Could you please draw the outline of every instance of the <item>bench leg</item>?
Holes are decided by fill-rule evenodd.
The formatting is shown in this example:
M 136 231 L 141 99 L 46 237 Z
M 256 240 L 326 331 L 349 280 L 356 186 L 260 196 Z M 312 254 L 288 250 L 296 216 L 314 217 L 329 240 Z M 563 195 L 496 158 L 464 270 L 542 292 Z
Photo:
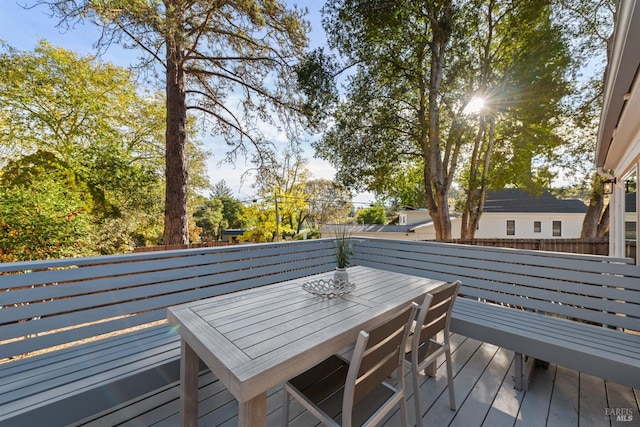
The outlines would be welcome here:
M 181 396 L 180 405 L 180 418 L 182 427 L 197 427 L 198 423 L 198 399 L 199 377 L 199 357 L 187 343 L 184 339 L 181 342 L 181 373 L 180 392 Z
M 514 381 L 515 383 L 514 388 L 517 390 L 527 391 L 530 383 L 532 374 L 534 369 L 536 365 L 536 361 L 534 358 L 524 355 L 520 353 L 515 353 L 515 370 Z

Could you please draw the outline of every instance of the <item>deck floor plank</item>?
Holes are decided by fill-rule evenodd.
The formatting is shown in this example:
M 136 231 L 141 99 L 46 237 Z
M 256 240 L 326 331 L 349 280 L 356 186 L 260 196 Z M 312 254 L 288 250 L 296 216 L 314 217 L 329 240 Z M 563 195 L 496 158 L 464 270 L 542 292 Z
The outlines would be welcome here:
M 564 367 L 558 366 L 556 372 L 556 376 L 549 411 L 547 423 L 547 427 L 559 427 L 578 426 L 578 421 L 579 395 L 578 391 L 579 387 L 579 373 Z
M 544 427 L 577 425 L 581 427 L 620 426 L 640 426 L 640 391 L 551 364 L 548 369 L 536 368 L 529 391 L 518 391 L 513 388 L 514 356 L 511 351 L 454 334 L 452 340 L 454 379 L 458 412 L 450 411 L 449 406 L 444 358 L 438 359 L 438 368 L 435 378 L 421 376 L 421 395 L 426 413 L 423 417 L 425 425 L 479 427 Z M 132 427 L 149 426 L 176 426 L 179 422 L 179 396 L 177 384 L 94 417 L 81 425 L 94 427 L 119 425 Z M 238 404 L 231 395 L 211 373 L 203 373 L 201 377 L 200 400 L 200 426 L 231 427 L 237 425 Z M 282 388 L 271 389 L 267 396 L 268 426 L 281 426 Z M 296 402 L 292 401 L 290 409 L 290 427 L 320 426 L 318 422 Z M 609 422 L 606 418 L 606 408 L 630 408 L 634 418 L 627 422 Z M 409 420 L 413 426 L 415 418 L 413 411 L 413 392 L 409 372 L 406 377 L 408 398 Z M 394 411 L 383 425 L 387 427 L 400 426 L 399 411 Z
M 512 352 L 507 352 L 511 358 L 509 362 L 509 368 L 503 380 L 500 388 L 482 425 L 488 427 L 497 426 L 514 426 L 517 420 L 525 392 L 514 388 L 514 384 L 513 380 L 515 373 L 515 365 Z
M 459 372 L 454 369 L 454 385 L 459 407 L 463 408 L 471 393 L 480 379 L 483 373 L 497 352 L 499 347 L 486 343 L 482 343 L 478 349 Z M 424 425 L 449 425 L 456 413 L 449 408 L 448 393 L 442 393 L 423 418 Z M 454 362 L 454 366 L 459 363 Z
M 582 373 L 580 375 L 580 392 L 579 415 L 579 423 L 580 427 L 610 427 L 610 422 L 605 419 L 605 409 L 608 405 L 607 400 L 607 395 L 605 387 L 605 382 L 603 379 Z
M 494 399 L 503 383 L 503 381 L 508 372 L 513 357 L 512 353 L 499 348 L 490 361 L 488 365 L 462 405 L 458 407 L 450 426 L 455 427 L 466 427 L 482 419 L 484 420 L 491 409 Z
M 556 372 L 556 365 L 550 365 L 548 369 L 537 369 L 528 391 L 524 394 L 521 405 L 515 425 L 517 427 L 542 427 L 546 426 Z
M 609 408 L 614 410 L 619 409 L 623 411 L 629 409 L 633 412 L 632 421 L 624 421 L 616 422 L 616 418 L 615 415 L 611 416 L 611 426 L 627 426 L 631 425 L 636 426 L 640 426 L 640 416 L 637 396 L 639 391 L 619 384 L 611 383 L 607 382 L 606 384 L 608 407 Z M 602 414 L 603 418 L 606 414 Z

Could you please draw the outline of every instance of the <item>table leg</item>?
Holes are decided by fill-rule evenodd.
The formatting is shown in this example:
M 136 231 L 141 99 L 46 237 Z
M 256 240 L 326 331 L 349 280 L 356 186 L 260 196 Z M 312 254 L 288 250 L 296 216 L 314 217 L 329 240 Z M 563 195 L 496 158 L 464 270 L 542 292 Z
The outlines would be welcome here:
M 198 399 L 199 377 L 199 357 L 187 343 L 183 338 L 181 341 L 181 372 L 180 393 L 181 397 L 180 404 L 180 418 L 182 427 L 197 427 L 198 423 Z
M 266 393 L 263 393 L 246 402 L 239 402 L 239 416 L 238 427 L 266 427 L 266 422 L 267 400 Z

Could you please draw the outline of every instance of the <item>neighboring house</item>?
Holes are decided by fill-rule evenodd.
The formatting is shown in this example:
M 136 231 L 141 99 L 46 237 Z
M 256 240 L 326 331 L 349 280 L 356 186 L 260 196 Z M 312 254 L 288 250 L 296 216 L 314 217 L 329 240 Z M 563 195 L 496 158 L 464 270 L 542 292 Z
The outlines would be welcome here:
M 587 206 L 579 200 L 560 200 L 546 192 L 541 196 L 537 197 L 518 189 L 505 189 L 500 191 L 488 193 L 479 227 L 475 234 L 475 238 L 515 238 L 522 239 L 579 238 Z M 409 240 L 435 240 L 435 229 L 427 209 L 417 209 L 408 207 L 398 212 L 398 225 L 350 225 L 351 235 L 357 236 Z M 322 237 L 334 237 L 336 233 L 336 225 L 323 225 L 320 229 Z M 452 215 L 452 238 L 459 238 L 461 219 Z
M 535 196 L 521 189 L 504 189 L 496 192 L 488 192 L 479 226 L 475 234 L 475 238 L 507 238 L 530 239 L 577 238 L 581 235 L 582 225 L 586 211 L 586 206 L 582 201 L 575 199 L 565 200 L 556 198 L 548 192 L 544 192 L 541 196 Z
M 352 237 L 370 237 L 391 239 L 404 240 L 431 240 L 435 239 L 435 231 L 428 213 L 425 213 L 429 219 L 422 223 L 407 225 L 363 225 L 357 224 L 353 225 L 349 225 L 349 232 Z M 320 226 L 320 233 L 322 237 L 336 237 L 336 235 L 342 225 L 324 224 Z
M 596 164 L 599 173 L 614 182 L 612 194 L 610 196 L 610 256 L 631 256 L 640 261 L 637 242 L 638 204 L 637 184 L 640 165 L 640 81 L 639 77 L 640 57 L 640 7 L 635 0 L 618 1 L 619 11 L 611 49 L 605 83 L 605 88 L 596 149 Z M 633 243 L 630 247 L 636 253 L 627 253 L 626 246 L 628 242 Z
M 221 239 L 223 242 L 232 243 L 238 243 L 239 241 L 239 237 L 243 235 L 246 230 L 245 228 L 241 228 L 239 229 L 227 229 L 223 230 L 222 234 Z

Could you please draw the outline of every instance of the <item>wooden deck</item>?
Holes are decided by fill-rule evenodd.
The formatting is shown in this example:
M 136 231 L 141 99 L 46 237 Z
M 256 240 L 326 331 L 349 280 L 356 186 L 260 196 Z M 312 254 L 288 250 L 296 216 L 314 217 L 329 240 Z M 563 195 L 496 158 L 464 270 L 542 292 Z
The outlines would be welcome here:
M 458 410 L 454 412 L 449 409 L 444 365 L 438 372 L 436 378 L 423 377 L 422 396 L 429 411 L 423 416 L 426 425 L 471 427 L 478 426 L 498 427 L 508 426 L 640 426 L 640 391 L 609 382 L 555 365 L 550 365 L 548 369 L 537 368 L 529 391 L 516 391 L 513 387 L 513 352 L 458 335 L 453 335 L 452 339 L 456 397 Z M 179 392 L 176 384 L 153 394 L 134 401 L 80 424 L 86 426 L 179 426 Z M 235 426 L 237 422 L 237 402 L 209 372 L 200 374 L 200 426 Z M 268 399 L 268 426 L 281 426 L 281 388 L 271 390 Z M 291 406 L 291 425 L 301 427 L 318 425 L 315 419 L 293 402 Z M 616 421 L 615 414 L 608 420 L 607 411 L 632 416 L 630 421 Z M 398 413 L 387 419 L 386 427 L 400 426 Z M 410 420 L 414 419 L 412 401 L 409 405 Z M 412 400 L 411 381 L 407 381 L 409 395 Z

